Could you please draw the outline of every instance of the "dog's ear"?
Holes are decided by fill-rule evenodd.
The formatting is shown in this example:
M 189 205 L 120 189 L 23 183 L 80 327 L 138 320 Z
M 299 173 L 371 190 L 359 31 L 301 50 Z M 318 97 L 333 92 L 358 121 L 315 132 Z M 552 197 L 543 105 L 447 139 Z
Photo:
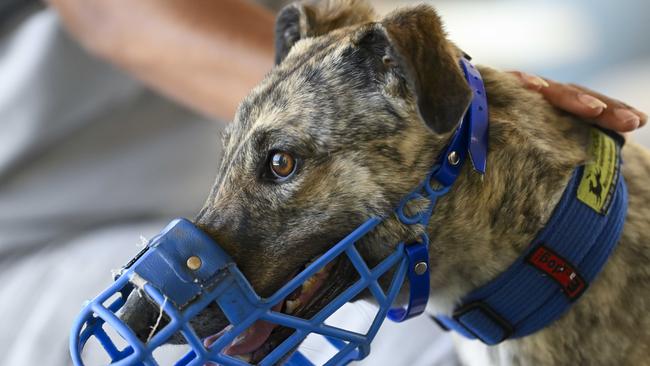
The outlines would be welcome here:
M 375 12 L 366 0 L 325 0 L 316 4 L 300 3 L 295 3 L 288 5 L 281 9 L 276 18 L 275 31 L 275 64 L 279 64 L 287 55 L 293 45 L 301 39 L 309 37 L 314 37 L 326 34 L 336 29 L 372 21 L 376 18 Z
M 384 67 L 397 67 L 410 89 L 415 95 L 418 110 L 425 123 L 436 133 L 446 133 L 456 127 L 471 101 L 472 93 L 460 67 L 459 60 L 464 54 L 447 39 L 441 21 L 435 10 L 428 6 L 423 5 L 405 10 L 400 10 L 388 15 L 379 25 L 359 30 L 366 33 L 355 36 L 363 43 L 373 43 L 375 50 L 384 53 L 382 57 Z M 386 43 L 390 46 L 382 50 Z

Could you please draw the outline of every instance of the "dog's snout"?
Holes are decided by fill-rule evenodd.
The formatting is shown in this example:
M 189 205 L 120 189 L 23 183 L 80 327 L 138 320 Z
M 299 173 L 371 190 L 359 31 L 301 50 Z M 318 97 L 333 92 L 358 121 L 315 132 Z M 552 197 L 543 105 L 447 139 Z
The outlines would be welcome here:
M 129 295 L 124 306 L 118 311 L 117 315 L 136 335 L 141 342 L 146 343 L 169 324 L 169 318 L 161 306 L 157 305 L 144 294 L 136 290 Z M 229 324 L 228 320 L 216 303 L 211 303 L 189 322 L 199 338 L 205 338 L 219 331 Z M 165 343 L 176 344 L 182 344 L 187 342 L 183 335 L 179 332 L 175 332 Z M 177 310 L 183 311 L 184 306 Z
M 135 290 L 128 297 L 124 305 L 117 314 L 120 319 L 134 332 L 140 341 L 146 343 L 148 339 L 167 324 L 168 320 L 164 317 L 160 317 L 160 307 L 157 307 L 140 292 Z

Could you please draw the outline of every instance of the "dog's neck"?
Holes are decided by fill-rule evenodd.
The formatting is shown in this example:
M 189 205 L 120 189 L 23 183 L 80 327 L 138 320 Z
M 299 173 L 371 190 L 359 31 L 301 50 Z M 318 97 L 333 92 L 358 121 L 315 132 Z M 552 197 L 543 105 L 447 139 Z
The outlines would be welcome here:
M 486 68 L 480 68 L 486 86 L 490 115 L 488 167 L 484 177 L 474 172 L 468 160 L 462 173 L 449 195 L 439 201 L 429 226 L 429 234 L 432 239 L 431 250 L 432 265 L 435 269 L 432 273 L 432 310 L 450 312 L 456 302 L 471 290 L 486 283 L 508 267 L 528 246 L 540 229 L 544 227 L 563 192 L 573 170 L 585 160 L 588 127 L 574 121 L 551 107 L 535 93 L 527 91 L 511 75 Z

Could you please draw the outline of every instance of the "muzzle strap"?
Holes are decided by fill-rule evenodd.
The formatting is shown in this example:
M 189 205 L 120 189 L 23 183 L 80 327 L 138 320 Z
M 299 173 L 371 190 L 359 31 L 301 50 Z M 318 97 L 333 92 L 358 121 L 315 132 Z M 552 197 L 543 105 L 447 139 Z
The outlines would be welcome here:
M 481 174 L 485 173 L 487 156 L 488 136 L 488 106 L 485 88 L 480 73 L 467 59 L 463 58 L 460 62 L 460 66 L 473 93 L 473 98 L 450 142 L 439 158 L 439 162 L 421 184 L 401 201 L 396 211 L 399 220 L 406 225 L 413 225 L 417 224 L 427 228 L 438 198 L 446 194 L 459 176 L 463 165 L 468 156 L 472 162 L 474 170 Z M 419 315 L 425 310 L 429 295 L 430 278 L 428 257 L 429 237 L 424 233 L 418 241 L 405 246 L 406 256 L 408 260 L 409 299 L 406 308 L 391 309 L 388 315 L 390 319 L 396 322 L 400 322 Z M 408 202 L 425 197 L 429 199 L 430 204 L 422 211 L 410 216 L 406 214 Z
M 395 322 L 400 322 L 421 314 L 425 310 L 429 295 L 430 288 L 428 252 L 428 238 L 426 243 L 418 242 L 404 247 L 405 254 L 408 262 L 408 269 L 407 276 L 409 283 L 409 299 L 406 308 L 393 308 L 388 311 L 388 318 Z
M 485 174 L 487 162 L 488 136 L 488 123 L 489 119 L 487 97 L 482 77 L 477 68 L 464 58 L 459 63 L 473 94 L 473 98 L 457 129 L 448 146 L 439 158 L 440 167 L 434 178 L 443 186 L 450 186 L 454 184 L 468 155 L 473 165 L 474 170 L 480 174 Z

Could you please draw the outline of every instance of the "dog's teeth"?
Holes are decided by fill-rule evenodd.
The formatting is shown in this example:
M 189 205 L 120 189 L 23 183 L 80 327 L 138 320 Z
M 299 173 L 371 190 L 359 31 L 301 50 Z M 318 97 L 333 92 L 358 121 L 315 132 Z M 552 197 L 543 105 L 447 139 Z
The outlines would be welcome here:
M 234 357 L 239 359 L 245 362 L 250 362 L 252 358 L 252 353 L 246 353 L 248 354 L 238 355 L 234 356 Z
M 302 291 L 305 292 L 311 289 L 317 281 L 316 278 L 316 276 L 314 275 L 306 280 L 303 284 L 302 287 Z
M 300 300 L 296 299 L 297 300 L 287 300 L 286 303 L 286 307 L 285 309 L 287 314 L 292 314 L 298 307 L 301 303 Z

